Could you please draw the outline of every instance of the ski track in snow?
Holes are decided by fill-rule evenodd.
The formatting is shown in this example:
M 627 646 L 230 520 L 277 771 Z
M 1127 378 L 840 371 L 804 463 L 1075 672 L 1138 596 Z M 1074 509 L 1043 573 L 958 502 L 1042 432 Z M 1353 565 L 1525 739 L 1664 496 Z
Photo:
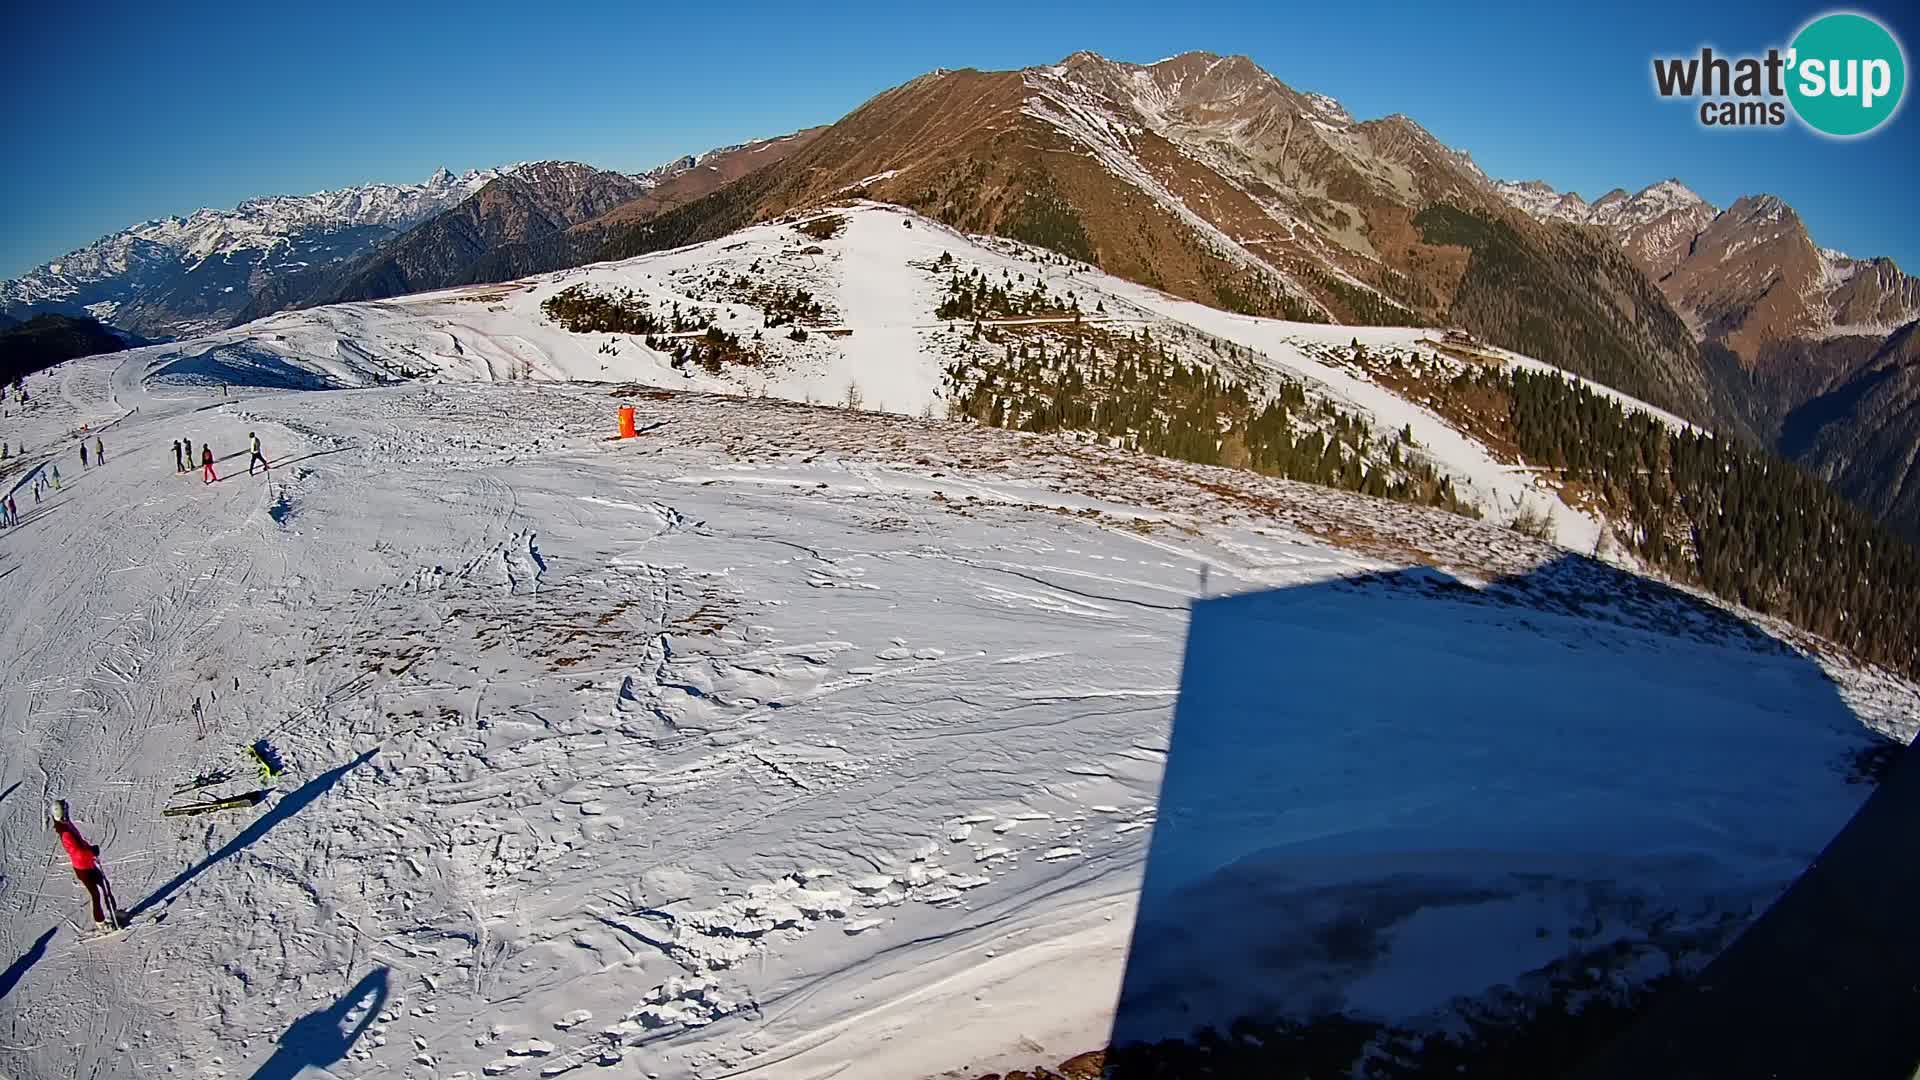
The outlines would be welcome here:
M 353 1052 L 356 1062 L 474 1059 L 475 1074 L 547 1071 L 751 1015 L 760 1019 L 818 991 L 767 967 L 770 956 L 812 968 L 859 940 L 867 956 L 1074 872 L 1039 860 L 1056 835 L 951 841 L 952 817 L 989 821 L 1037 804 L 1056 814 L 1093 795 L 1150 821 L 1151 769 L 1091 783 L 1073 777 L 1087 746 L 1120 745 L 1171 703 L 1168 691 L 1136 689 L 1143 671 L 1172 684 L 1191 566 L 1165 563 L 1115 576 L 1056 565 L 1063 547 L 1132 566 L 1137 542 L 1051 513 L 1013 546 L 1003 528 L 1027 515 L 1017 485 L 977 513 L 942 508 L 889 470 L 842 460 L 772 488 L 715 448 L 638 456 L 588 435 L 609 407 L 603 392 L 444 387 L 373 391 L 353 399 L 295 392 L 200 406 L 206 394 L 140 390 L 138 357 L 71 364 L 54 374 L 72 393 L 35 415 L 49 440 L 115 412 L 106 385 L 142 408 L 112 429 L 104 468 L 66 471 L 54 503 L 0 539 L 8 559 L 33 569 L 16 582 L 6 671 L 9 778 L 29 781 L 6 812 L 9 881 L 36 878 L 33 894 L 6 894 L 7 939 L 75 907 L 62 868 L 46 874 L 40 797 L 67 797 L 107 853 L 118 895 L 147 924 L 97 963 L 62 939 L 7 1005 L 10 1046 L 49 1024 L 65 1034 L 27 1053 L 28 1071 L 56 1076 L 157 1068 L 219 1076 L 259 1063 L 275 1034 L 377 964 L 392 969 L 394 992 Z M 243 773 L 242 746 L 264 736 L 291 766 L 264 813 L 160 819 L 171 785 L 213 767 Z M 209 485 L 164 467 L 165 445 L 183 432 L 230 455 L 258 430 L 278 468 Z M 493 427 L 494 445 L 454 447 L 419 428 L 474 409 L 523 417 Z M 817 450 L 820 436 L 774 415 L 770 476 Z M 747 1056 L 738 1041 L 698 1041 L 676 1061 L 691 1071 Z M 738 425 L 721 408 L 696 421 L 674 408 L 659 416 L 711 443 Z M 1138 864 L 1140 843 L 1118 837 L 1085 855 Z M 1007 744 L 1009 733 L 1048 731 L 1053 750 Z M 1117 608 L 1126 618 L 1104 645 L 1091 638 Z M 239 837 L 243 845 L 180 881 L 178 876 Z M 538 1035 L 552 1050 L 515 1054 L 513 1044 Z M 194 698 L 214 730 L 201 739 Z M 1083 648 L 1047 650 L 1064 634 Z
M 546 377 L 585 373 L 545 338 L 448 326 L 435 331 L 503 383 L 305 392 L 365 371 L 352 349 L 247 353 L 277 380 L 224 396 L 211 381 L 178 378 L 179 345 L 86 359 L 28 378 L 38 408 L 20 420 L 29 466 L 59 453 L 64 487 L 0 540 L 9 604 L 0 631 L 1 948 L 10 962 L 52 926 L 62 929 L 0 1006 L 0 1073 L 27 1076 L 249 1076 L 275 1054 L 279 1036 L 381 969 L 390 987 L 339 1069 L 350 1075 L 920 1075 L 1022 1055 L 1022 1036 L 1063 1054 L 1097 1046 L 1110 1019 L 1166 758 L 1191 600 L 1202 594 L 1314 583 L 1401 566 L 1407 550 L 1479 578 L 1537 567 L 1555 551 L 1491 525 L 1299 485 L 1011 433 L 701 395 L 628 398 L 658 434 L 614 444 L 608 388 L 511 380 L 516 362 Z M 909 295 L 840 294 L 862 350 L 815 354 L 810 387 L 871 374 L 874 403 L 909 412 L 938 368 L 895 356 L 922 327 Z M 85 904 L 43 828 L 46 799 L 67 797 L 141 927 L 118 943 L 83 945 L 63 927 Z M 253 779 L 243 747 L 264 737 L 289 763 L 276 793 L 257 810 L 173 820 L 158 814 L 174 784 L 214 767 Z M 1666 634 L 1764 666 L 1723 620 L 1673 621 L 1625 599 L 1582 614 L 1607 649 L 1657 651 Z M 1828 663 L 1850 705 L 1867 721 L 1895 729 L 1917 698 L 1904 681 Z M 927 258 L 954 238 L 875 210 L 853 223 Z M 184 435 L 215 446 L 223 481 L 173 475 L 167 444 Z M 303 320 L 378 320 L 421 300 L 267 319 L 246 331 L 260 341 Z M 107 463 L 82 471 L 70 446 L 82 423 L 107 441 Z M 276 467 L 262 478 L 240 471 L 247 431 L 259 432 Z M 1281 346 L 1215 312 L 1218 334 Z M 1132 312 L 1175 303 L 1115 287 Z

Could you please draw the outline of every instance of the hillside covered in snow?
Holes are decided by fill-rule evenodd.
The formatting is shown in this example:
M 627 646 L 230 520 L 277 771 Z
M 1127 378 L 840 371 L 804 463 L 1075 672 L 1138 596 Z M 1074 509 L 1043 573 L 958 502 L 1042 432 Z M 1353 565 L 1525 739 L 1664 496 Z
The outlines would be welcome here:
M 391 1077 L 887 1077 L 990 1073 L 1124 1044 L 1333 1013 L 1356 1024 L 1355 1072 L 1404 1039 L 1445 1038 L 1567 994 L 1631 1005 L 1652 979 L 1697 970 L 1780 894 L 1867 797 L 1889 737 L 1913 737 L 1915 684 L 1779 621 L 1637 573 L 1590 500 L 1481 437 L 1446 389 L 1540 364 L 1421 330 L 1318 327 L 1216 312 L 1014 243 L 966 237 L 899 210 L 858 202 L 673 251 L 506 284 L 284 314 L 191 340 L 73 361 L 27 379 L 28 409 L 11 399 L 4 477 L 21 519 L 0 533 L 0 739 L 0 1071 L 10 1076 Z M 45 817 L 58 798 L 94 844 L 133 927 L 97 941 Z M 1179 393 L 1246 403 L 1241 460 L 1178 461 L 1182 432 Z M 1257 469 L 1263 414 L 1364 478 L 1352 492 Z M 174 463 L 180 439 L 214 451 L 216 481 Z M 253 802 L 192 817 L 164 809 L 249 792 Z M 1546 509 L 1561 547 L 1512 528 Z M 1680 422 L 1592 387 L 1665 433 Z M 612 439 L 620 406 L 635 409 L 636 438 Z M 248 469 L 248 436 L 261 438 L 272 470 Z M 285 769 L 257 775 L 252 745 Z
M 141 354 L 161 381 L 323 388 L 367 386 L 424 376 L 453 381 L 612 380 L 834 405 L 852 395 L 868 410 L 946 417 L 954 401 L 986 380 L 1007 380 L 1025 362 L 1066 362 L 1077 340 L 1100 339 L 1076 358 L 1090 374 L 1104 343 L 1108 355 L 1147 356 L 1217 373 L 1265 400 L 1293 386 L 1315 406 L 1367 423 L 1380 438 L 1355 452 L 1382 458 L 1394 433 L 1411 433 L 1406 451 L 1450 478 L 1462 501 L 1497 522 L 1551 507 L 1562 542 L 1591 552 L 1599 527 L 1516 462 L 1503 462 L 1438 416 L 1394 394 L 1345 361 L 1354 342 L 1456 371 L 1465 365 L 1426 330 L 1324 326 L 1238 316 L 1166 296 L 1040 249 L 1000 239 L 965 236 L 899 208 L 857 203 L 850 208 L 797 216 L 688 248 L 509 283 L 289 313 Z M 1477 347 L 1483 362 L 1530 365 L 1525 358 Z M 950 304 L 958 281 L 968 295 L 964 313 Z

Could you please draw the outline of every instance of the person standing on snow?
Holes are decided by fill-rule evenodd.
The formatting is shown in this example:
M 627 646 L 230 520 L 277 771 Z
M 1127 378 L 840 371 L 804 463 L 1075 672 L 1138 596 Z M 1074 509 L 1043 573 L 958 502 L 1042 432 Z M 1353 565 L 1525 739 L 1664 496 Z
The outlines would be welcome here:
M 89 467 L 88 449 L 84 441 L 80 445 L 80 456 L 84 470 Z
M 175 456 L 176 462 L 176 472 L 177 474 L 186 472 L 180 441 L 176 439 L 172 445 L 172 450 Z
M 125 921 L 98 861 L 100 850 L 85 839 L 69 820 L 65 800 L 54 802 L 53 826 L 66 852 L 76 877 L 87 891 L 92 905 L 92 914 L 95 924 L 110 923 L 116 929 L 125 925 Z
M 215 460 L 210 446 L 203 445 L 202 452 L 203 476 L 203 484 L 209 484 L 218 480 L 214 466 Z
M 270 471 L 270 466 L 262 451 L 262 445 L 256 434 L 249 432 L 251 455 L 249 462 L 249 476 L 254 475 L 254 465 L 256 461 L 264 471 Z
M 54 490 L 59 490 L 60 486 L 60 474 L 56 463 L 51 466 L 51 480 Z
M 96 436 L 95 443 L 95 460 L 97 465 L 104 465 L 105 457 L 103 442 L 100 437 Z
M 195 460 L 192 443 L 190 438 L 183 440 L 186 461 L 191 462 Z

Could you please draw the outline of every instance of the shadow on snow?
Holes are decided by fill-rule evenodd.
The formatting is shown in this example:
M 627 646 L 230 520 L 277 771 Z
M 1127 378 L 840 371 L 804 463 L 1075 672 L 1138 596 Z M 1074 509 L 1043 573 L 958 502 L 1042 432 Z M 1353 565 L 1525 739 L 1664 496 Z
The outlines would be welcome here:
M 197 353 L 177 355 L 156 365 L 146 380 L 151 384 L 168 385 L 208 386 L 224 384 L 239 388 L 310 391 L 339 390 L 340 384 L 316 372 L 299 366 L 271 350 L 249 342 L 220 344 Z
M 47 946 L 58 928 L 54 927 L 46 930 L 29 949 L 13 962 L 4 972 L 0 972 L 0 1000 L 4 998 L 13 991 L 29 970 L 44 956 Z
M 383 967 L 371 972 L 330 1007 L 307 1014 L 296 1021 L 277 1039 L 275 1052 L 252 1076 L 252 1080 L 292 1080 L 306 1069 L 317 1070 L 308 1076 L 325 1075 L 327 1067 L 344 1059 L 354 1042 L 369 1028 L 381 1011 L 388 996 L 390 969 Z
M 1153 838 L 1107 1061 L 1112 1076 L 1560 1076 L 1683 989 L 1802 872 L 1872 791 L 1857 769 L 1877 744 L 1816 664 L 1745 621 L 1675 589 L 1573 555 L 1480 587 L 1426 567 L 1194 602 Z M 1916 931 L 1897 925 L 1920 891 L 1918 770 L 1910 766 L 1872 804 L 1910 788 L 1904 835 L 1892 816 L 1855 846 L 1904 860 L 1883 889 L 1846 877 L 1792 914 L 1793 893 L 1755 931 L 1780 918 L 1798 926 L 1763 964 L 1738 969 L 1779 996 L 1756 1031 L 1721 997 L 1724 1018 L 1756 1061 L 1778 1060 L 1792 1039 L 1821 1048 L 1827 1075 L 1875 1075 L 1845 1067 L 1892 1040 L 1920 1041 L 1913 1003 Z M 1903 943 L 1898 974 L 1862 981 L 1894 1001 L 1793 1010 L 1817 987 L 1830 996 L 1889 939 Z M 1861 944 L 1829 953 L 1815 938 Z
M 253 844 L 282 821 L 293 816 L 331 789 L 348 772 L 369 760 L 378 750 L 369 749 L 354 759 L 310 780 L 299 788 L 278 800 L 270 809 L 219 849 L 170 880 L 128 912 L 130 916 L 137 917 L 166 900 L 207 869 Z

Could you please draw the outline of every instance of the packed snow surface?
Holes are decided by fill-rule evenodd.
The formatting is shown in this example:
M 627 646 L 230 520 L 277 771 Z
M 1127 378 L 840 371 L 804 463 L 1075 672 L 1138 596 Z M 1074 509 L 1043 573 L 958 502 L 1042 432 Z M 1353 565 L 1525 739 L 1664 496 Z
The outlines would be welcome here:
M 578 279 L 669 289 L 674 268 L 707 273 L 724 243 L 505 288 L 284 316 L 212 338 L 76 361 L 26 380 L 35 407 L 9 416 L 6 479 L 23 521 L 0 532 L 0 963 L 0 1074 L 25 1077 L 289 1077 L 310 1066 L 341 1076 L 898 1077 L 1025 1066 L 1104 1045 L 1123 983 L 1164 1002 L 1165 950 L 1126 968 L 1138 905 L 1191 957 L 1257 957 L 1262 934 L 1230 883 L 1316 917 L 1350 885 L 1373 897 L 1394 859 L 1429 871 L 1367 950 L 1250 971 L 1254 1010 L 1292 1008 L 1304 977 L 1366 1015 L 1413 1018 L 1533 972 L 1597 917 L 1603 939 L 1643 940 L 1670 920 L 1743 923 L 1797 872 L 1867 793 L 1845 768 L 1867 725 L 1901 731 L 1917 701 L 1908 683 L 1782 647 L 1782 633 L 1673 590 L 1649 588 L 1488 522 L 1055 438 L 637 384 L 719 389 L 636 350 L 611 359 L 537 319 L 537 297 Z M 927 385 L 927 293 L 867 281 L 944 250 L 1036 265 L 870 209 L 812 258 L 853 336 L 754 373 L 790 397 L 858 376 L 902 412 Z M 136 923 L 123 936 L 88 942 L 84 901 L 45 825 L 47 800 L 66 799 Z M 1112 318 L 1191 319 L 1303 366 L 1306 329 L 1237 319 L 1100 279 Z M 168 803 L 265 788 L 260 806 L 164 818 Z M 800 247 L 784 225 L 731 237 L 730 259 Z M 214 447 L 220 481 L 175 472 L 172 442 Z M 1520 913 L 1528 930 L 1463 958 L 1458 941 Z M 1626 896 L 1617 905 L 1576 902 L 1598 866 Z M 264 784 L 245 748 L 261 739 L 286 763 Z M 399 356 L 446 381 L 380 384 Z M 1330 369 L 1310 373 L 1383 410 L 1395 405 Z M 639 438 L 610 440 L 619 404 L 635 406 Z M 264 441 L 272 472 L 247 474 L 248 433 Z M 106 462 L 83 469 L 74 442 L 97 437 Z M 186 796 L 172 789 L 210 771 L 232 779 Z M 1136 1033 L 1169 1030 L 1166 1011 L 1145 1007 Z M 628 387 L 545 381 L 584 375 L 638 380 Z

